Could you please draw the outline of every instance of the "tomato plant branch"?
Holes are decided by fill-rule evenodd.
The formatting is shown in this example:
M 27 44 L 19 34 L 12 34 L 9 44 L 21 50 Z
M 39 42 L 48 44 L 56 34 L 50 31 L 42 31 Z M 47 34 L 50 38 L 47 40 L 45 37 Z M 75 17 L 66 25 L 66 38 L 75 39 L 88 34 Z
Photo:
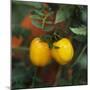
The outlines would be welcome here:
M 35 81 L 37 73 L 37 67 L 35 67 L 34 75 L 32 79 L 32 83 L 31 87 L 33 88 L 35 85 Z
M 46 20 L 52 13 L 53 12 L 46 14 L 44 18 L 43 17 L 42 28 L 43 30 L 46 22 Z
M 81 52 L 77 58 L 75 62 L 71 67 L 74 67 L 76 64 L 80 59 L 85 50 L 87 46 L 86 45 L 82 48 Z
M 47 14 L 44 18 L 42 24 L 42 29 L 44 29 L 44 27 L 47 17 L 48 19 L 49 14 Z
M 56 33 L 54 33 L 55 40 L 59 40 L 57 39 L 62 37 Z

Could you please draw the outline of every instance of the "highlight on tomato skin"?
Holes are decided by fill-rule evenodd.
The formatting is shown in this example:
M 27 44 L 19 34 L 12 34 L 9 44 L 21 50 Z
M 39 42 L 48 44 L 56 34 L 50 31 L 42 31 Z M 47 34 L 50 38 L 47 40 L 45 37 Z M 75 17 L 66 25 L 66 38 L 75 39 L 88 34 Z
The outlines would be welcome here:
M 68 64 L 72 59 L 74 55 L 74 50 L 73 46 L 71 42 L 68 38 L 63 38 L 59 40 L 58 41 L 53 43 L 53 48 L 51 50 L 52 56 L 56 62 L 62 65 Z M 59 48 L 54 48 L 57 47 Z
M 41 39 L 37 37 L 33 39 L 30 45 L 29 50 L 29 56 L 30 60 L 32 63 L 33 64 L 40 67 L 43 67 L 47 65 L 51 62 L 51 54 L 49 46 L 46 42 L 42 41 L 41 40 Z

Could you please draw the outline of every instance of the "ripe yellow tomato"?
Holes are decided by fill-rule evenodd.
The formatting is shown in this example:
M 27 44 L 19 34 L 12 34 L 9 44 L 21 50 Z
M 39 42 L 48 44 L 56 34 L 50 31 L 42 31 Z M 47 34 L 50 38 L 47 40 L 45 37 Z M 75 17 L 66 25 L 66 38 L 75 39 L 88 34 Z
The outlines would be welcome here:
M 53 43 L 53 47 L 51 51 L 52 55 L 52 56 L 58 63 L 62 65 L 66 64 L 72 60 L 74 54 L 74 50 L 72 44 L 69 39 L 65 38 L 62 39 L 58 41 Z
M 37 66 L 45 66 L 49 63 L 51 58 L 51 54 L 48 44 L 40 39 L 41 38 L 36 37 L 38 38 L 34 38 L 31 43 L 29 51 L 30 53 L 30 59 L 32 63 L 33 64 Z

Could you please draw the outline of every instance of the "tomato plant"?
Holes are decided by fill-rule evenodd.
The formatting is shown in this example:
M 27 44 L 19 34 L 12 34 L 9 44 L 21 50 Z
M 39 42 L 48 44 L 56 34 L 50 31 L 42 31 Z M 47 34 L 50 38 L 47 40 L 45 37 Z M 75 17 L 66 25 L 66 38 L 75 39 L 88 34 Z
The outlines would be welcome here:
M 39 2 L 35 2 L 17 1 L 13 0 L 15 1 L 12 1 L 12 26 L 11 30 L 12 34 L 11 44 L 12 52 L 12 89 L 31 88 L 46 87 L 51 86 L 49 87 L 56 86 L 85 85 L 87 84 L 87 6 L 83 5 L 76 5 L 60 4 Z

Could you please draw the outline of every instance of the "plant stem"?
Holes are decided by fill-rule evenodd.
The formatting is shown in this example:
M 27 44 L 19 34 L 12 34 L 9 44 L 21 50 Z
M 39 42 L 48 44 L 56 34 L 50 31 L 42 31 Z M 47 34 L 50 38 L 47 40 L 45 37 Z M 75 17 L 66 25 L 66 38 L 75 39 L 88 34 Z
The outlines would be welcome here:
M 58 71 L 56 75 L 56 79 L 53 86 L 57 86 L 60 79 L 61 74 L 62 70 L 62 66 L 59 66 L 59 67 Z
M 74 67 L 81 57 L 84 52 L 86 48 L 86 44 L 81 51 L 81 52 L 77 58 L 75 62 L 71 67 Z
M 44 29 L 45 22 L 49 15 L 48 13 L 44 18 L 43 21 L 42 25 L 42 29 Z
M 35 67 L 34 75 L 32 79 L 32 83 L 31 87 L 33 88 L 35 85 L 35 80 L 37 73 L 37 67 Z
M 42 26 L 42 28 L 43 30 L 47 19 L 52 13 L 48 13 L 48 15 L 47 13 L 43 19 Z

